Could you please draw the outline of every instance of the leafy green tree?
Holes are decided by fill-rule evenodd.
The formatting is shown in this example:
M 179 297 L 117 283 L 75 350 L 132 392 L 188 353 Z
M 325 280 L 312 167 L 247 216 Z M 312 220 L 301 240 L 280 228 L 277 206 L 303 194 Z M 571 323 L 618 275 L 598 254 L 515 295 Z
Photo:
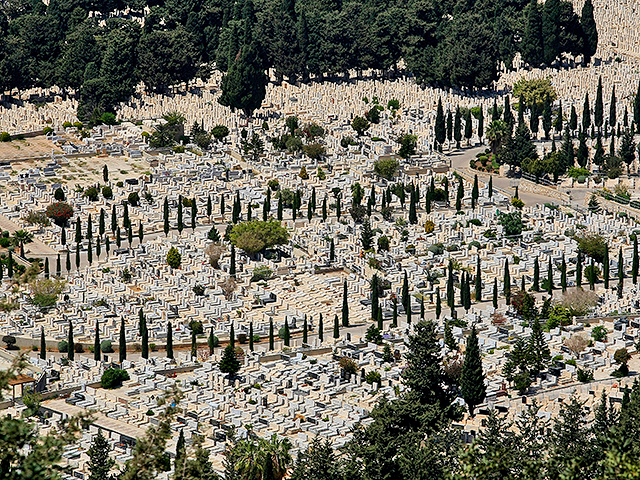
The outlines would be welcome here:
M 353 129 L 357 134 L 359 138 L 369 129 L 370 125 L 369 121 L 365 118 L 359 116 L 355 116 L 352 121 L 351 125 Z

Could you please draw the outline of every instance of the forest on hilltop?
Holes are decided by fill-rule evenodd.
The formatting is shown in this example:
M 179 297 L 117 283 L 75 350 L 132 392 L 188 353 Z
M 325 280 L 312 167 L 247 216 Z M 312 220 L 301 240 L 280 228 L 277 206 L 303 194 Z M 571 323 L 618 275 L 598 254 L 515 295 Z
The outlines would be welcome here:
M 105 111 L 113 112 L 118 103 L 128 100 L 140 81 L 150 91 L 163 92 L 170 86 L 209 76 L 214 68 L 225 73 L 221 103 L 249 114 L 261 104 L 268 79 L 265 72 L 271 67 L 277 80 L 315 80 L 371 69 L 384 73 L 393 72 L 401 61 L 419 83 L 470 89 L 490 87 L 498 75 L 500 61 L 509 67 L 518 51 L 531 66 L 551 66 L 563 53 L 589 61 L 597 47 L 597 34 L 591 0 L 587 0 L 579 16 L 569 1 L 549 0 L 540 6 L 535 0 L 209 0 L 51 0 L 48 6 L 38 0 L 6 0 L 0 3 L 0 88 L 7 90 L 57 86 L 79 94 L 79 117 L 86 121 Z

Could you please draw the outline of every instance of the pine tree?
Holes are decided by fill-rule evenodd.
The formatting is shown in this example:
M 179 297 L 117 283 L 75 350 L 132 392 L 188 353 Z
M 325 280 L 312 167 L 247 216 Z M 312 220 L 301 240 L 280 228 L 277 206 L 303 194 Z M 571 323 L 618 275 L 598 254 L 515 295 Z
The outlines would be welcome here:
M 141 334 L 142 348 L 141 354 L 142 358 L 148 359 L 149 357 L 148 330 L 146 320 L 143 311 L 142 307 L 139 310 L 140 334 Z
M 274 330 L 273 319 L 270 319 L 269 332 L 269 351 L 274 350 Z
M 566 293 L 567 287 L 567 267 L 565 259 L 564 252 L 562 256 L 561 271 L 561 286 L 563 294 Z
M 96 321 L 95 331 L 94 342 L 94 360 L 98 362 L 100 361 L 100 344 L 99 325 L 99 321 Z
M 74 342 L 73 325 L 70 319 L 69 321 L 68 328 L 68 359 L 73 362 L 75 355 L 75 347 Z
M 126 334 L 125 327 L 124 318 L 121 318 L 120 332 L 119 337 L 119 362 L 122 363 L 126 358 Z
M 605 244 L 605 250 L 603 260 L 603 271 L 604 285 L 605 289 L 609 289 L 610 268 L 609 253 L 609 249 L 608 244 L 609 243 Z
M 219 368 L 222 373 L 227 373 L 232 378 L 234 378 L 236 374 L 240 369 L 241 366 L 238 360 L 233 345 L 228 345 L 225 349 L 221 360 L 219 364 Z
M 40 349 L 39 355 L 40 359 L 45 360 L 46 360 L 46 356 L 47 350 L 45 336 L 44 331 L 44 327 L 41 327 Z M 98 361 L 99 359 L 99 353 L 98 355 Z
M 535 292 L 539 292 L 540 290 L 539 278 L 540 274 L 538 257 L 537 256 L 534 260 L 534 265 L 533 282 L 533 286 L 532 290 Z
M 339 332 L 339 326 L 338 317 L 339 316 L 335 315 L 334 322 L 334 326 L 333 337 L 334 339 L 338 339 L 340 335 Z
M 102 432 L 99 428 L 98 434 L 93 437 L 91 445 L 87 452 L 90 460 L 86 463 L 90 473 L 88 480 L 109 480 L 111 477 L 110 472 L 115 465 L 116 461 L 109 456 L 110 449 L 108 440 L 103 436 Z
M 343 293 L 342 316 L 342 327 L 349 327 L 349 317 L 348 294 L 348 290 L 346 278 L 343 284 Z
M 535 317 L 531 327 L 532 332 L 529 338 L 527 348 L 527 353 L 531 363 L 534 375 L 542 371 L 549 362 L 551 358 L 550 350 L 544 337 L 544 332 L 538 318 Z
M 173 345 L 173 331 L 171 321 L 167 321 L 167 332 L 166 353 L 166 357 L 172 359 L 174 358 Z
M 460 380 L 460 387 L 462 396 L 466 403 L 471 417 L 473 417 L 475 407 L 483 402 L 486 395 L 485 377 L 483 370 L 476 328 L 474 325 L 468 338 L 466 347 L 464 360 Z
M 505 297 L 506 304 L 510 306 L 511 294 L 510 275 L 508 257 L 505 260 L 504 268 L 503 289 L 503 293 Z
M 603 110 L 603 94 L 602 79 L 600 75 L 597 88 L 596 99 L 594 110 L 594 122 L 596 127 L 601 128 L 603 124 L 604 119 Z
M 320 314 L 318 328 L 318 337 L 320 345 L 323 341 L 324 337 L 324 331 L 323 316 L 321 312 Z

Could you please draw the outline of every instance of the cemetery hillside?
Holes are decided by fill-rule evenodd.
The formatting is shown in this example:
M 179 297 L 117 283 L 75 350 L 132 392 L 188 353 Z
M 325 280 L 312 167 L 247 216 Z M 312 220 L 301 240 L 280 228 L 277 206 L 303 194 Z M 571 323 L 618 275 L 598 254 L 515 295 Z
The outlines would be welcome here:
M 640 478 L 640 32 L 640 11 L 634 0 L 388 0 L 188 0 L 4 0 L 0 2 L 0 477 L 10 479 L 79 480 L 622 480 Z

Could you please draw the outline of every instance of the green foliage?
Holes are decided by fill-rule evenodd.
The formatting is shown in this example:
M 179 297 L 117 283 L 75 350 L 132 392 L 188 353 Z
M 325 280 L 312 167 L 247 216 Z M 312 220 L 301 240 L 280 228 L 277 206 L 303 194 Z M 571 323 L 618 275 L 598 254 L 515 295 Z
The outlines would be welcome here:
M 399 162 L 397 160 L 390 158 L 386 159 L 382 159 L 378 160 L 374 163 L 374 172 L 378 175 L 388 180 L 390 180 L 395 176 L 399 166 Z
M 101 377 L 101 387 L 107 389 L 112 389 L 120 387 L 123 381 L 129 380 L 129 375 L 127 371 L 118 369 L 110 368 L 103 373 Z
M 606 328 L 602 325 L 598 325 L 592 328 L 591 336 L 594 340 L 595 341 L 602 342 L 606 340 L 607 332 Z
M 273 277 L 274 272 L 266 265 L 262 265 L 255 268 L 252 275 L 251 280 L 252 282 L 259 281 L 264 281 L 269 279 Z
M 181 264 L 181 260 L 182 256 L 175 247 L 171 247 L 167 254 L 166 260 L 168 265 L 172 267 L 173 268 L 179 268 Z
M 590 234 L 588 235 L 583 235 L 578 237 L 574 237 L 574 239 L 578 244 L 579 249 L 586 255 L 592 258 L 598 263 L 602 263 L 605 253 L 607 242 L 603 236 L 598 234 Z
M 221 360 L 219 364 L 220 372 L 228 374 L 232 377 L 240 370 L 241 366 L 239 362 L 233 345 L 228 345 L 225 349 Z
M 546 102 L 553 103 L 557 98 L 557 94 L 549 78 L 537 79 L 531 79 L 529 80 L 524 78 L 517 81 L 513 87 L 513 95 L 518 98 L 523 98 L 527 106 L 535 106 L 538 112 L 542 112 L 543 109 Z
M 249 254 L 254 254 L 276 245 L 282 245 L 287 243 L 289 239 L 289 235 L 285 227 L 282 226 L 281 222 L 272 219 L 267 221 L 252 220 L 235 225 L 231 231 L 230 238 L 231 242 L 238 248 L 242 249 Z
M 523 228 L 523 224 L 521 215 L 522 214 L 518 211 L 510 213 L 499 215 L 499 224 L 503 226 L 504 230 L 504 235 L 509 237 L 513 236 L 517 236 L 521 235 Z
M 112 342 L 108 340 L 105 340 L 100 343 L 100 349 L 102 353 L 113 353 L 113 351 Z

